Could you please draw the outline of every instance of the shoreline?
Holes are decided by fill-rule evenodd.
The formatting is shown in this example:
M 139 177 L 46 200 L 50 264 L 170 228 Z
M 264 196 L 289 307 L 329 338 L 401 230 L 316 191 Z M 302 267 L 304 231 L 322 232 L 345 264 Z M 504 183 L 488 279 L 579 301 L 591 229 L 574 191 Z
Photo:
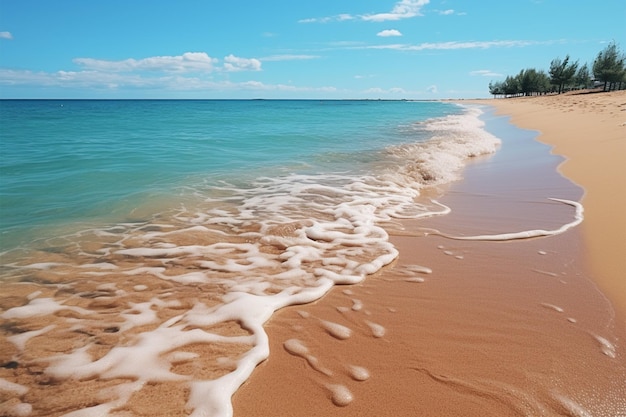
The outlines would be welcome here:
M 554 154 L 562 155 L 566 158 L 557 170 L 585 190 L 582 202 L 585 208 L 585 220 L 582 224 L 583 235 L 589 260 L 589 273 L 614 304 L 619 314 L 626 318 L 626 256 L 626 188 L 626 163 L 626 91 L 602 93 L 565 94 L 558 96 L 521 97 L 510 99 L 473 100 L 468 102 L 487 104 L 495 108 L 498 114 L 510 115 L 512 123 L 522 128 L 540 131 L 537 140 L 550 145 Z
M 587 414 L 626 412 L 625 392 L 621 384 L 626 379 L 624 319 L 592 280 L 587 263 L 588 230 L 577 227 L 562 234 L 546 238 L 504 242 L 451 241 L 439 236 L 391 236 L 401 255 L 395 264 L 356 286 L 337 287 L 316 303 L 279 310 L 265 325 L 270 338 L 270 358 L 258 366 L 250 379 L 233 395 L 234 416 L 323 415 L 362 416 L 423 415 L 507 416 L 552 413 Z M 483 158 L 466 166 L 463 179 L 449 186 L 440 201 L 453 208 L 451 214 L 418 222 L 415 228 L 451 229 L 470 236 L 486 228 L 497 234 L 535 220 L 549 228 L 573 216 L 571 207 L 555 207 L 539 200 L 544 197 L 565 197 L 560 191 L 579 201 L 584 191 L 556 172 L 563 159 L 546 151 L 537 163 L 536 153 L 517 169 L 502 171 L 501 150 L 492 158 Z M 335 323 L 353 330 L 349 339 L 341 340 L 331 335 L 324 323 Z M 305 347 L 306 355 L 295 355 L 285 343 L 297 339 Z M 536 184 L 529 189 L 524 183 L 509 191 L 507 181 L 517 181 L 527 176 Z M 356 379 L 348 370 L 357 365 L 369 371 L 366 380 Z M 541 145 L 533 132 L 524 131 L 520 143 Z M 344 391 L 345 405 L 336 400 L 336 387 Z M 513 156 L 522 161 L 526 153 L 522 146 Z M 377 324 L 382 331 L 376 336 L 369 323 Z M 585 187 L 585 200 L 592 193 Z M 486 100 L 474 104 L 492 104 Z
M 381 241 L 385 267 L 355 274 L 355 279 L 313 281 L 319 284 L 300 289 L 284 277 L 261 289 L 253 277 L 259 273 L 274 273 L 279 264 L 262 265 L 250 245 L 276 260 L 285 247 L 299 247 L 295 230 L 303 230 L 301 221 L 260 231 L 253 222 L 242 229 L 189 227 L 191 209 L 160 223 L 124 224 L 67 241 L 50 241 L 18 268 L 1 301 L 3 329 L 0 381 L 3 401 L 0 414 L 59 415 L 95 412 L 143 415 L 231 414 L 261 416 L 292 415 L 453 415 L 482 416 L 621 413 L 626 411 L 626 393 L 619 382 L 626 380 L 625 322 L 590 277 L 577 206 L 584 190 L 556 171 L 564 159 L 536 140 L 536 132 L 517 128 L 483 103 L 472 103 L 468 113 L 475 115 L 453 129 L 450 137 L 476 145 L 477 137 L 501 137 L 501 145 L 491 139 L 488 155 L 474 149 L 456 181 L 430 186 L 403 199 L 405 188 L 383 188 L 382 198 L 391 198 L 392 220 L 385 232 L 361 213 L 341 212 L 340 217 L 372 226 L 374 243 Z M 409 220 L 396 207 L 432 207 L 439 204 L 443 208 Z M 320 254 L 316 278 L 341 260 L 328 251 Z M 340 254 L 357 258 L 369 250 L 346 240 L 338 250 Z M 408 162 L 430 155 L 430 147 L 402 157 Z M 312 231 L 300 244 L 317 246 L 319 232 Z M 551 236 L 517 240 L 526 233 L 539 231 Z M 208 271 L 217 271 L 224 280 L 217 284 L 207 278 Z M 241 267 L 259 266 L 242 275 L 251 280 L 240 280 Z M 370 194 L 357 195 L 358 200 L 371 204 Z M 340 271 L 346 277 L 353 262 L 348 262 Z M 487 110 L 476 120 L 478 105 Z

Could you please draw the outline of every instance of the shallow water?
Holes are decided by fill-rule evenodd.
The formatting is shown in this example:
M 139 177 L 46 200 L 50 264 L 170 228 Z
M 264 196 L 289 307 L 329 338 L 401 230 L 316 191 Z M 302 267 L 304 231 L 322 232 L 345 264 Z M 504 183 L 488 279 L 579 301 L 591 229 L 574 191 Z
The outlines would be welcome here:
M 389 232 L 403 233 L 403 221 L 448 213 L 445 206 L 419 197 L 424 188 L 454 182 L 469 158 L 495 153 L 501 141 L 483 129 L 480 110 L 442 103 L 396 102 L 99 102 L 2 102 L 3 117 L 10 122 L 2 128 L 3 174 L 2 333 L 1 380 L 16 415 L 116 415 L 127 411 L 137 415 L 155 396 L 176 395 L 179 415 L 231 415 L 231 396 L 270 351 L 263 325 L 278 308 L 317 300 L 335 285 L 357 283 L 395 260 L 399 252 L 389 241 Z M 338 405 L 345 406 L 352 400 L 343 387 L 332 387 Z M 374 337 L 383 337 L 386 329 L 374 322 L 366 323 Z M 327 331 L 349 338 L 347 330 L 326 322 Z M 310 361 L 305 348 L 294 342 L 293 349 Z M 561 224 L 574 224 L 570 212 Z

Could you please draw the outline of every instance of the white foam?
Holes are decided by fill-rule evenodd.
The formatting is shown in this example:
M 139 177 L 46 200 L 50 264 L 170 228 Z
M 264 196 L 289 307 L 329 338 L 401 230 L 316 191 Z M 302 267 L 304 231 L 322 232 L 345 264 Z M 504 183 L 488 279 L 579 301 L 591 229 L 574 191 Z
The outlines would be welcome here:
M 384 336 L 386 332 L 386 330 L 382 325 L 369 321 L 365 321 L 365 322 L 369 327 L 371 331 L 373 336 L 377 338 L 380 338 Z
M 353 379 L 357 381 L 364 381 L 370 378 L 370 374 L 368 370 L 366 368 L 358 366 L 352 365 L 348 367 L 349 374 L 352 378 Z
M 338 339 L 343 340 L 347 339 L 351 336 L 352 332 L 351 328 L 346 327 L 337 323 L 322 320 L 321 323 L 322 327 L 332 336 Z
M 29 388 L 19 384 L 8 381 L 6 379 L 0 378 L 0 392 L 12 394 L 22 395 L 26 394 L 29 390 Z
M 553 393 L 553 396 L 564 409 L 566 410 L 567 414 L 573 417 L 593 417 L 593 414 L 591 413 L 576 402 L 574 400 L 559 393 Z
M 594 335 L 594 338 L 599 342 L 602 353 L 611 358 L 615 359 L 616 357 L 616 349 L 614 345 L 609 341 L 605 338 L 602 337 L 598 335 Z
M 432 269 L 428 267 L 417 265 L 407 265 L 405 268 L 409 271 L 426 274 L 430 274 L 432 273 Z
M 154 277 L 167 282 L 167 292 L 156 297 L 145 284 L 135 284 L 132 301 L 119 315 L 124 321 L 118 328 L 124 344 L 116 346 L 100 357 L 91 357 L 89 345 L 78 346 L 73 351 L 42 359 L 47 366 L 45 373 L 59 379 L 126 379 L 134 382 L 115 386 L 110 402 L 68 413 L 73 417 L 107 415 L 124 406 L 132 394 L 148 383 L 182 381 L 191 388 L 187 406 L 192 416 L 232 416 L 231 396 L 269 354 L 269 344 L 263 325 L 275 311 L 286 306 L 312 302 L 326 294 L 334 285 L 359 283 L 396 259 L 399 251 L 389 242 L 389 234 L 381 225 L 397 227 L 397 220 L 447 214 L 451 209 L 435 201 L 425 206 L 415 202 L 424 186 L 455 180 L 467 158 L 496 151 L 499 141 L 483 130 L 478 109 L 468 109 L 465 114 L 437 119 L 414 128 L 430 132 L 433 139 L 418 143 L 391 147 L 384 151 L 385 168 L 374 176 L 337 174 L 310 175 L 296 174 L 272 178 L 258 178 L 245 188 L 224 184 L 208 191 L 219 197 L 208 197 L 206 206 L 180 208 L 165 221 L 152 224 L 168 231 L 145 231 L 146 223 L 125 223 L 106 230 L 92 230 L 90 238 L 103 243 L 98 250 L 83 250 L 75 263 L 32 263 L 26 268 L 43 270 L 55 268 L 71 276 L 89 276 L 113 297 L 126 294 L 110 283 L 120 281 L 120 275 L 135 279 Z M 217 343 L 244 346 L 249 350 L 223 362 L 237 365 L 233 371 L 214 379 L 176 373 L 173 365 L 194 360 L 196 354 L 189 352 L 188 345 Z M 96 309 L 90 310 L 64 305 L 66 300 L 40 297 L 39 292 L 27 305 L 6 310 L 1 318 L 24 320 L 68 309 L 89 317 L 83 320 L 106 320 L 110 317 Z M 313 369 L 327 376 L 333 373 L 321 365 L 302 342 L 293 339 L 284 343 L 286 350 L 305 359 Z M 334 404 L 345 406 L 354 399 L 346 386 L 332 384 L 330 388 Z M 351 329 L 336 323 L 322 322 L 326 330 L 339 339 L 350 337 Z M 237 323 L 247 334 L 227 337 L 212 327 Z M 387 331 L 382 325 L 367 321 L 373 337 L 383 337 Z M 431 269 L 414 265 L 407 270 L 413 274 L 429 274 Z M 370 374 L 362 368 L 351 377 L 361 381 Z M 158 312 L 175 306 L 179 312 L 161 317 Z M 15 341 L 22 347 L 36 332 Z M 363 303 L 353 299 L 352 310 L 360 311 Z M 187 235 L 194 237 L 192 245 L 180 242 Z M 166 298 L 187 297 L 177 305 Z M 209 238 L 195 240 L 195 234 Z M 202 303 L 206 295 L 212 304 Z M 82 317 L 77 326 L 84 326 Z
M 319 360 L 314 356 L 309 353 L 309 349 L 305 346 L 303 342 L 297 339 L 289 339 L 283 343 L 284 348 L 291 354 L 297 356 L 301 357 L 306 360 L 309 365 L 315 370 L 327 376 L 332 376 L 332 371 L 320 365 Z
M 36 316 L 40 316 L 49 315 L 61 310 L 70 310 L 82 314 L 90 314 L 93 312 L 77 307 L 69 306 L 65 306 L 61 303 L 51 298 L 37 298 L 32 300 L 26 305 L 12 308 L 4 312 L 0 317 L 7 319 L 24 319 Z
M 297 339 L 289 339 L 282 344 L 288 352 L 294 355 L 305 357 L 309 354 L 308 348 L 303 344 L 303 342 Z
M 354 399 L 353 395 L 348 388 L 343 385 L 337 384 L 328 384 L 327 387 L 330 390 L 332 402 L 337 406 L 344 407 L 350 404 Z
M 583 214 L 584 209 L 581 203 L 569 200 L 554 198 L 549 198 L 551 200 L 570 205 L 576 208 L 576 210 L 573 221 L 565 224 L 558 229 L 550 230 L 539 229 L 508 233 L 488 235 L 464 236 L 454 236 L 445 234 L 437 233 L 438 234 L 449 239 L 460 240 L 491 241 L 505 241 L 521 239 L 527 239 L 537 237 L 551 236 L 563 233 L 568 230 L 580 224 L 584 218 Z
M 354 299 L 352 300 L 353 304 L 351 308 L 354 311 L 361 311 L 363 307 L 363 303 L 362 301 L 357 299 Z
M 564 309 L 560 307 L 553 304 L 547 303 L 541 303 L 542 306 L 549 309 L 553 310 L 560 313 L 564 312 Z
M 25 403 L 20 403 L 12 406 L 10 410 L 10 415 L 16 417 L 27 417 L 27 416 L 31 415 L 32 411 L 33 408 L 31 404 Z
M 29 331 L 9 336 L 7 340 L 14 344 L 20 351 L 24 350 L 26 344 L 29 340 L 33 338 L 44 334 L 50 331 L 55 328 L 55 325 L 50 325 L 38 330 Z

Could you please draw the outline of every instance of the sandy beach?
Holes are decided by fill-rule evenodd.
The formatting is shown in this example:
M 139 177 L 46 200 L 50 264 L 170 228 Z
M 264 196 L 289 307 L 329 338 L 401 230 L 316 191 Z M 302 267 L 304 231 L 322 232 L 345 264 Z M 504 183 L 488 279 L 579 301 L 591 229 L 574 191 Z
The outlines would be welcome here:
M 626 169 L 624 162 L 626 157 L 626 91 L 608 93 L 582 94 L 501 100 L 490 100 L 489 104 L 495 106 L 499 113 L 512 115 L 511 121 L 518 126 L 539 131 L 538 140 L 553 146 L 553 152 L 568 158 L 559 168 L 563 174 L 584 188 L 586 192 L 583 198 L 585 209 L 585 221 L 582 225 L 586 250 L 588 254 L 593 278 L 607 295 L 616 305 L 622 315 L 626 314 L 626 239 Z
M 472 104 L 494 106 L 500 115 L 511 115 L 514 125 L 541 132 L 540 136 L 524 130 L 512 141 L 505 141 L 497 155 L 467 166 L 463 179 L 444 190 L 433 190 L 433 196 L 453 209 L 451 214 L 406 224 L 407 233 L 391 237 L 401 254 L 396 263 L 357 286 L 338 287 L 317 303 L 280 310 L 267 324 L 271 354 L 234 396 L 234 416 L 411 416 L 507 416 L 528 415 L 609 416 L 626 415 L 626 339 L 625 220 L 626 92 L 473 101 Z M 527 228 L 554 229 L 574 216 L 573 207 L 548 199 L 553 197 L 583 202 L 586 217 L 582 224 L 556 236 L 500 242 L 456 240 L 443 237 L 437 233 L 460 236 L 503 233 Z M 528 149 L 529 142 L 543 149 Z
M 626 292 L 623 278 L 626 199 L 624 159 L 626 92 L 456 102 L 469 108 L 467 114 L 434 119 L 446 126 L 441 134 L 449 141 L 427 140 L 418 154 L 400 154 L 406 162 L 438 154 L 437 165 L 458 167 L 450 153 L 428 153 L 436 147 L 491 138 L 487 153 L 472 145 L 471 157 L 455 182 L 442 181 L 400 199 L 405 187 L 385 188 L 378 195 L 393 202 L 383 207 L 398 215 L 376 218 L 363 215 L 375 202 L 359 181 L 355 189 L 361 205 L 329 199 L 340 221 L 349 217 L 350 231 L 372 230 L 357 241 L 341 239 L 336 252 L 291 251 L 304 245 L 326 247 L 334 239 L 308 225 L 314 210 L 290 223 L 257 224 L 258 220 L 230 224 L 238 211 L 229 206 L 188 208 L 149 222 L 129 223 L 41 241 L 35 249 L 10 253 L 5 266 L 10 275 L 0 298 L 0 416 L 227 416 L 244 417 L 307 416 L 626 416 Z M 299 206 L 284 195 L 328 201 L 328 186 L 316 194 L 288 181 L 267 195 L 280 201 L 256 199 L 267 190 L 242 201 L 273 216 Z M 359 262 L 344 262 L 336 253 L 369 259 L 370 242 L 381 254 L 379 266 L 348 274 Z M 311 273 L 288 261 L 302 254 L 315 269 Z M 319 279 L 326 268 L 342 280 Z M 313 278 L 306 288 L 296 284 L 308 274 Z M 334 223 L 325 205 L 318 216 Z M 269 282 L 256 281 L 264 273 L 277 278 Z M 330 230 L 341 234 L 347 223 L 341 223 Z M 395 207 L 406 207 L 412 215 L 406 216 Z M 350 188 L 329 188 L 338 194 Z

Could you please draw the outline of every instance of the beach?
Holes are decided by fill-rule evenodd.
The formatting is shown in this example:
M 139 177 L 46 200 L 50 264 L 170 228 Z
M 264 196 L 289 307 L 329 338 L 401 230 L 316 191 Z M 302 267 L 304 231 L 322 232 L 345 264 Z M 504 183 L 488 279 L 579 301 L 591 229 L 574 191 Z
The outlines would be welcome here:
M 626 166 L 623 161 L 626 156 L 626 93 L 620 92 L 579 94 L 510 100 L 491 100 L 490 104 L 494 105 L 500 113 L 512 115 L 511 122 L 519 126 L 541 132 L 538 139 L 552 145 L 554 153 L 565 156 L 567 160 L 558 168 L 562 173 L 586 190 L 583 200 L 585 207 L 585 221 L 582 225 L 586 250 L 589 255 L 590 267 L 593 272 L 593 278 L 612 300 L 622 316 L 626 315 L 626 220 Z
M 493 161 L 480 161 L 465 168 L 464 179 L 447 189 L 440 201 L 453 208 L 450 215 L 428 219 L 412 227 L 440 230 L 462 225 L 467 229 L 454 232 L 471 236 L 486 230 L 496 234 L 522 225 L 526 219 L 554 221 L 554 210 L 534 199 L 556 193 L 584 203 L 585 219 L 580 226 L 552 237 L 501 242 L 450 240 L 437 235 L 391 237 L 401 253 L 396 263 L 358 286 L 335 289 L 319 302 L 280 311 L 267 323 L 271 355 L 234 396 L 235 416 L 312 416 L 317 415 L 370 416 L 424 415 L 503 416 L 529 415 L 626 416 L 625 284 L 625 191 L 626 92 L 475 101 L 471 103 L 492 106 L 518 126 L 540 132 L 522 140 L 548 143 L 543 152 L 564 155 L 549 161 L 535 154 L 507 174 Z M 353 330 L 345 341 L 333 334 L 325 323 L 338 323 Z M 583 189 L 551 173 L 557 169 Z M 296 339 L 305 347 L 295 352 L 291 346 Z M 524 151 L 518 148 L 512 158 L 523 159 Z M 507 199 L 529 204 L 507 204 Z M 355 375 L 354 366 L 364 368 Z
M 5 231 L 0 306 L 0 414 L 10 416 L 400 416 L 626 415 L 626 329 L 620 287 L 623 217 L 623 110 L 626 96 L 620 93 L 448 102 L 358 101 L 79 101 L 4 103 L 5 119 L 14 123 L 6 143 L 27 144 L 22 153 L 11 147 L 15 188 L 6 195 L 24 196 L 35 184 L 48 189 L 49 171 L 66 179 L 66 187 L 27 206 L 19 197 L 6 213 L 15 213 L 15 223 Z M 567 171 L 587 155 L 595 155 L 592 166 L 582 165 L 579 179 Z M 574 153 L 555 145 L 562 135 L 581 153 Z M 139 182 L 119 183 L 119 166 Z M 538 122 L 568 127 L 553 132 Z M 74 145 L 59 150 L 53 137 Z M 124 148 L 122 156 L 102 150 Z

